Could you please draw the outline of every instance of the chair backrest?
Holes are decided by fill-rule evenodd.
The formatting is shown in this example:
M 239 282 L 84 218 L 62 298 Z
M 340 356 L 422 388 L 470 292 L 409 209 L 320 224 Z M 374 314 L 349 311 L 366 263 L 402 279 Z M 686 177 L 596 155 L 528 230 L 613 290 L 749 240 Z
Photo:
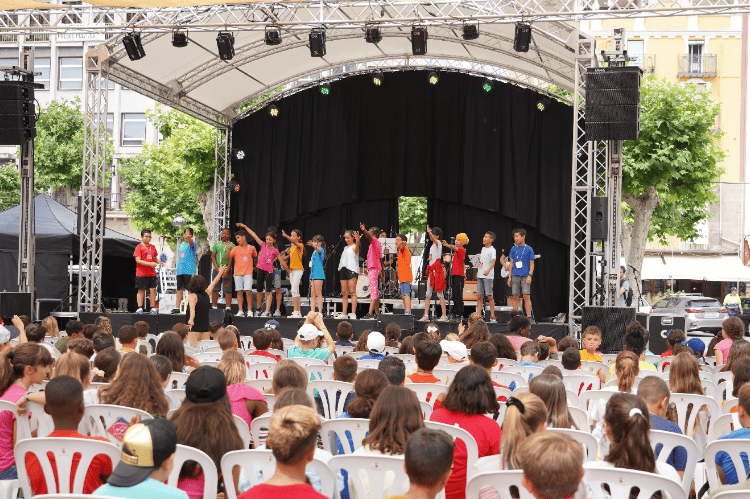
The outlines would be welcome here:
M 218 347 L 220 346 L 217 340 L 200 340 L 197 342 L 197 346 L 199 350 L 203 348 L 212 347 Z
M 287 358 L 287 354 L 282 350 L 270 348 L 266 350 L 272 354 L 277 356 L 283 359 Z
M 727 491 L 721 492 L 711 496 L 711 499 L 750 499 L 750 491 L 744 490 L 731 490 Z M 40 495 L 35 497 L 41 497 Z
M 722 381 L 733 381 L 733 373 L 730 371 L 724 371 L 722 372 L 715 372 L 714 377 L 714 382 L 718 384 Z
M 193 356 L 196 360 L 202 364 L 206 362 L 213 361 L 217 362 L 221 360 L 223 353 L 224 352 L 220 350 L 219 352 L 206 352 L 197 354 Z
M 37 429 L 37 437 L 45 437 L 54 431 L 54 422 L 51 416 L 45 412 L 42 404 L 32 402 L 28 402 L 26 406 L 29 416 L 28 421 L 30 429 L 31 430 Z M 19 428 L 17 431 L 17 440 L 21 439 L 22 432 L 19 423 Z M 22 417 L 19 422 L 23 420 Z
M 253 366 L 255 364 L 276 364 L 277 362 L 276 360 L 270 357 L 258 355 L 252 355 L 247 352 L 245 352 L 243 356 L 247 367 Z
M 31 427 L 28 414 L 18 417 L 17 407 L 15 403 L 8 401 L 4 401 L 0 400 L 0 412 L 10 411 L 15 418 L 17 423 L 16 438 L 18 440 L 31 438 Z
M 513 393 L 510 389 L 496 386 L 493 386 L 495 393 L 495 394 L 497 398 L 504 397 L 506 398 L 506 400 L 513 395 Z
M 586 484 L 587 494 L 590 488 L 592 493 L 590 499 L 620 498 L 643 499 L 649 499 L 656 491 L 662 491 L 673 499 L 684 498 L 686 496 L 681 484 L 671 479 L 653 473 L 617 468 L 586 468 L 582 482 Z M 637 487 L 640 492 L 636 495 L 631 495 L 632 489 Z M 603 487 L 606 483 L 610 492 L 606 493 Z
M 184 389 L 185 384 L 189 376 L 188 373 L 177 372 L 173 371 L 170 378 L 170 387 L 173 389 Z
M 291 357 L 288 359 L 295 362 L 304 368 L 309 365 L 327 365 L 325 361 L 317 359 L 310 358 L 304 357 Z
M 255 449 L 265 448 L 265 442 L 269 429 L 272 412 L 269 412 L 252 419 L 250 428 L 250 432 Z
M 448 368 L 435 368 L 432 375 L 439 379 L 441 384 L 449 385 L 452 381 L 456 374 L 455 370 Z
M 546 430 L 565 434 L 570 436 L 577 441 L 584 445 L 585 461 L 596 461 L 598 452 L 598 443 L 596 438 L 590 433 L 586 431 L 560 428 L 549 428 Z
M 729 414 L 723 414 L 711 422 L 711 428 L 708 441 L 716 440 L 720 437 L 728 434 L 732 431 L 741 427 L 737 413 L 731 413 Z
M 713 465 L 716 455 L 720 452 L 725 452 L 730 458 L 739 477 L 746 476 L 745 467 L 743 463 L 743 456 L 746 463 L 749 458 L 748 452 L 750 449 L 747 439 L 724 439 L 713 441 L 707 445 L 703 455 L 705 463 L 711 463 L 705 467 L 710 490 L 714 490 L 721 485 L 717 471 L 717 467 Z
M 590 419 L 588 415 L 584 410 L 579 407 L 568 406 L 568 410 L 571 416 L 580 430 L 591 432 L 591 423 Z
M 181 406 L 186 396 L 186 392 L 185 389 L 171 389 L 166 391 L 167 396 L 175 403 L 178 408 Z
M 580 401 L 579 394 L 571 390 L 567 389 L 566 390 L 566 397 L 567 405 L 571 407 L 580 407 Z
M 599 390 L 600 386 L 600 382 L 599 378 L 588 374 L 568 374 L 569 371 L 563 371 L 563 378 L 562 380 L 565 388 L 579 394 L 586 391 Z
M 357 371 L 360 372 L 366 369 L 378 369 L 378 367 L 380 360 L 370 359 L 366 359 L 362 360 L 357 358 Z
M 265 395 L 268 390 L 269 392 L 273 385 L 273 381 L 272 378 L 259 378 L 257 379 L 246 379 L 245 384 L 254 388 L 261 392 Z
M 178 444 L 174 456 L 174 463 L 173 468 L 167 480 L 167 484 L 172 487 L 177 487 L 180 471 L 183 465 L 187 461 L 194 461 L 198 463 L 202 469 L 204 481 L 203 499 L 216 499 L 217 494 L 218 476 L 218 472 L 215 464 L 211 458 L 205 453 L 198 449 L 184 445 Z M 224 487 L 227 489 L 233 489 L 233 487 Z M 227 481 L 231 484 L 231 479 Z
M 223 350 L 219 347 L 208 347 L 203 349 L 203 354 L 212 354 L 219 353 L 223 354 Z
M 222 476 L 233 476 L 233 471 L 237 465 L 244 473 L 249 480 L 252 487 L 269 479 L 275 473 L 276 462 L 271 450 L 261 449 L 259 450 L 251 450 L 233 451 L 225 454 L 221 461 Z M 306 467 L 306 471 L 315 471 L 319 477 L 322 489 L 320 493 L 328 497 L 335 497 L 335 489 L 336 481 L 335 474 L 327 464 L 317 459 L 313 459 Z M 236 494 L 233 487 L 227 487 L 226 494 L 227 499 L 236 499 Z
M 721 415 L 721 410 L 717 401 L 713 398 L 709 396 L 677 393 L 672 393 L 670 399 L 670 403 L 674 403 L 677 413 L 678 421 L 678 425 L 685 435 L 695 435 L 694 430 L 701 432 L 707 438 L 709 432 L 708 423 L 704 414 L 701 418 L 698 418 L 700 408 L 705 405 L 709 412 L 710 421 L 713 421 Z M 688 409 L 687 408 L 693 406 L 688 417 Z
M 728 400 L 733 398 L 732 394 L 733 390 L 733 380 L 722 380 L 716 384 L 716 396 L 717 400 Z
M 269 411 L 273 411 L 273 409 L 275 402 L 275 394 L 264 394 L 264 396 L 266 400 L 268 408 Z
M 334 350 L 337 357 L 343 355 L 351 354 L 353 351 L 355 347 L 354 346 L 336 345 L 335 346 L 335 350 Z
M 391 355 L 398 354 L 399 350 L 399 348 L 398 347 L 394 347 L 386 346 L 384 350 L 384 353 L 387 355 Z
M 431 429 L 444 431 L 454 438 L 454 440 L 459 439 L 463 441 L 467 449 L 467 479 L 472 477 L 475 472 L 474 465 L 479 457 L 479 452 L 477 443 L 473 436 L 468 431 L 463 429 L 458 426 L 453 426 L 441 423 L 430 421 L 425 421 L 425 426 Z
M 266 379 L 271 380 L 276 366 L 275 362 L 271 363 L 264 363 L 252 364 L 249 366 L 247 366 L 247 378 L 245 378 L 249 380 L 262 379 Z
M 364 356 L 369 355 L 369 352 L 365 351 L 352 351 L 347 354 L 351 356 L 356 360 Z
M 84 420 L 90 434 L 93 436 L 105 437 L 112 443 L 119 446 L 121 442 L 107 430 L 115 423 L 122 419 L 128 424 L 133 416 L 139 415 L 142 421 L 152 419 L 151 415 L 142 410 L 114 405 L 103 404 L 87 405 L 84 410 Z
M 307 392 L 314 401 L 317 389 L 317 394 L 320 398 L 323 409 L 323 416 L 327 419 L 332 419 L 336 418 L 343 413 L 346 400 L 349 393 L 354 393 L 354 384 L 345 382 L 328 380 L 318 380 L 308 382 Z
M 668 356 L 666 357 L 661 357 L 658 362 L 657 365 L 657 371 L 659 372 L 663 372 L 664 370 L 664 364 L 667 363 L 672 363 L 674 359 L 674 356 Z
M 606 373 L 610 372 L 609 371 L 609 366 L 603 362 L 593 361 L 581 361 L 581 370 L 583 370 L 595 374 L 600 370 L 602 370 Z
M 410 360 L 411 361 L 415 361 L 415 355 L 413 354 L 391 354 L 390 356 L 401 358 L 404 361 Z
M 240 417 L 236 415 L 233 415 L 233 419 L 241 438 L 243 442 L 243 446 L 245 449 L 249 449 L 252 438 L 251 439 L 250 429 L 245 420 Z
M 337 418 L 323 421 L 320 433 L 322 440 L 324 449 L 334 455 L 338 455 L 343 451 L 344 454 L 351 454 L 356 450 L 362 446 L 362 441 L 367 435 L 369 431 L 369 419 L 357 418 Z
M 718 401 L 724 400 L 722 393 L 719 393 L 718 387 L 712 380 L 701 378 L 700 381 L 706 395 L 711 397 Z
M 505 386 L 510 387 L 515 381 L 515 388 L 526 386 L 528 385 L 526 378 L 518 374 L 508 371 L 504 370 L 502 371 L 491 371 L 491 377 L 492 381 Z
M 306 371 L 310 380 L 333 380 L 333 376 L 334 368 L 332 365 L 309 365 L 304 367 Z
M 675 449 L 682 447 L 686 454 L 686 464 L 684 476 L 682 484 L 686 494 L 689 494 L 693 477 L 697 463 L 701 456 L 698 446 L 692 438 L 677 433 L 655 430 L 652 429 L 649 433 L 651 446 L 656 454 L 658 444 L 661 445 L 658 456 L 657 461 L 666 462 Z
M 523 377 L 527 385 L 533 376 L 540 375 L 544 369 L 540 367 L 528 366 L 523 366 L 515 365 L 513 366 L 508 366 L 503 369 L 503 372 L 508 372 L 518 374 Z
M 26 466 L 26 456 L 29 452 L 35 455 L 40 464 L 45 479 L 48 492 L 74 493 L 82 493 L 85 479 L 91 463 L 96 456 L 101 454 L 108 456 L 114 468 L 120 460 L 121 452 L 119 447 L 107 442 L 87 439 L 73 438 L 48 438 L 44 437 L 18 441 L 14 449 L 14 454 L 20 483 L 25 497 L 32 497 L 31 485 Z M 73 460 L 77 453 L 80 457 L 71 488 L 71 473 Z M 53 454 L 58 478 L 57 484 L 48 453 Z
M 419 401 L 421 409 L 422 409 L 423 417 L 424 420 L 429 420 L 430 417 L 433 411 L 433 409 L 432 405 L 424 401 Z
M 532 499 L 535 497 L 521 484 L 523 470 L 509 470 L 505 471 L 497 471 L 478 473 L 467 481 L 466 492 L 466 497 L 475 498 L 480 497 L 480 490 L 489 487 L 493 488 L 501 499 Z
M 606 390 L 590 390 L 592 391 L 581 392 L 579 396 L 579 407 L 588 413 L 590 413 L 592 409 L 592 405 L 595 403 L 600 404 L 600 407 L 605 407 L 612 395 L 621 392 Z
M 329 460 L 328 464 L 334 473 L 338 475 L 343 469 L 347 471 L 351 488 L 353 488 L 359 498 L 379 498 L 402 493 L 408 491 L 409 481 L 404 469 L 404 456 L 350 455 L 344 456 L 336 456 Z M 393 477 L 390 491 L 385 490 L 388 474 Z M 369 490 L 362 477 L 363 471 L 369 483 Z

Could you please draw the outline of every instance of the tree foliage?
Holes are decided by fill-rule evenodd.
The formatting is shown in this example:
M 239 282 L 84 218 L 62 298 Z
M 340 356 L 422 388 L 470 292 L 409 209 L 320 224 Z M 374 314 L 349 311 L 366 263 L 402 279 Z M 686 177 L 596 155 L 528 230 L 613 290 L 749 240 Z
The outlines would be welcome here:
M 16 205 L 20 202 L 20 178 L 18 170 L 14 163 L 7 163 L 0 166 L 0 212 Z
M 427 220 L 427 198 L 423 197 L 399 197 L 398 205 L 399 215 L 399 231 L 401 234 L 418 233 L 424 232 Z
M 158 105 L 155 111 L 147 113 L 148 118 L 157 126 L 163 138 L 160 144 L 144 144 L 141 154 L 129 160 L 120 167 L 120 173 L 126 186 L 132 190 L 128 194 L 124 207 L 135 229 L 147 227 L 158 234 L 173 234 L 171 220 L 180 212 L 189 226 L 193 227 L 199 237 L 207 237 L 207 230 L 203 215 L 200 199 L 212 186 L 214 172 L 217 166 L 215 158 L 215 131 L 213 127 L 176 110 L 168 110 Z

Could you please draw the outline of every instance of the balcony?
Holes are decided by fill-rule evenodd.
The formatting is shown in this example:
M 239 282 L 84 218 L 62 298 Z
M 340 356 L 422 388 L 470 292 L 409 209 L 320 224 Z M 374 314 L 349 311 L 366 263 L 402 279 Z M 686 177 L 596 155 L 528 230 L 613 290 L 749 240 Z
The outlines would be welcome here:
M 704 78 L 717 76 L 717 54 L 706 54 L 704 55 L 678 55 L 678 78 Z

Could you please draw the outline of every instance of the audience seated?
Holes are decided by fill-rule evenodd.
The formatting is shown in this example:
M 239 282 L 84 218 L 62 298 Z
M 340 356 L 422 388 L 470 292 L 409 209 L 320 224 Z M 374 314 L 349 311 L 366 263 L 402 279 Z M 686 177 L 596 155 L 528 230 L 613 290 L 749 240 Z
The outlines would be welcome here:
M 173 372 L 178 372 L 189 373 L 201 365 L 194 358 L 186 354 L 183 340 L 178 333 L 171 331 L 162 334 L 156 348 L 156 354 L 165 356 L 171 360 Z
M 289 358 L 298 357 L 303 357 L 323 360 L 327 362 L 329 358 L 333 353 L 335 349 L 335 345 L 324 323 L 321 315 L 315 312 L 309 312 L 303 326 L 299 328 L 297 336 L 294 341 L 294 345 L 288 349 L 287 355 Z M 326 348 L 321 348 L 319 338 L 322 337 L 326 342 Z
M 111 335 L 113 334 L 113 330 L 111 322 L 109 318 L 105 316 L 100 316 L 95 320 L 95 324 L 99 329 L 99 330 L 107 333 Z
M 490 332 L 484 320 L 478 317 L 467 329 L 460 334 L 460 341 L 464 343 L 467 349 L 472 349 L 476 343 L 490 340 Z
M 422 428 L 411 435 L 407 442 L 405 449 L 405 458 L 404 467 L 410 482 L 410 487 L 406 494 L 401 496 L 392 496 L 387 499 L 434 499 L 438 493 L 445 488 L 452 473 L 452 465 L 454 458 L 455 442 L 446 432 Z
M 116 351 L 114 347 L 110 347 L 103 350 L 97 354 L 94 360 L 94 368 L 92 380 L 93 382 L 104 383 L 110 383 L 116 378 L 119 365 L 121 358 L 121 354 Z
M 226 350 L 216 368 L 223 372 L 226 382 L 226 389 L 231 405 L 232 413 L 242 418 L 250 428 L 252 420 L 269 411 L 266 399 L 260 391 L 245 384 L 247 376 L 247 371 L 243 355 L 236 350 Z
M 59 350 L 61 354 L 67 352 L 67 342 L 71 339 L 80 337 L 84 337 L 83 334 L 83 323 L 77 320 L 70 320 L 66 325 L 66 336 L 62 337 L 55 343 L 54 347 Z
M 540 432 L 530 436 L 521 443 L 517 452 L 519 466 L 523 470 L 522 485 L 537 499 L 562 499 L 574 497 L 584 475 L 583 465 L 584 455 L 582 445 L 569 436 L 560 433 Z
M 74 352 L 84 356 L 85 358 L 89 359 L 94 356 L 93 342 L 91 339 L 85 338 L 76 338 L 68 342 L 67 347 L 69 352 Z
M 118 339 L 121 346 L 118 350 L 121 354 L 125 354 L 135 352 L 135 348 L 137 344 L 138 337 L 137 336 L 137 331 L 134 326 L 126 325 L 120 328 L 118 332 Z
M 432 372 L 439 362 L 443 352 L 441 346 L 437 343 L 430 340 L 419 342 L 415 348 L 416 351 L 415 355 L 417 367 L 417 372 L 407 377 L 411 383 L 434 383 L 439 382 L 439 379 L 433 376 Z
M 252 340 L 255 350 L 247 353 L 248 355 L 265 357 L 270 358 L 278 362 L 280 357 L 267 351 L 271 346 L 274 330 L 262 328 L 254 331 L 253 333 Z M 227 334 L 232 334 L 231 332 L 227 331 Z
M 513 345 L 505 334 L 499 333 L 491 335 L 489 341 L 495 348 L 497 352 L 497 359 L 508 359 L 513 361 L 517 361 L 517 353 Z
M 386 340 L 383 334 L 377 331 L 372 331 L 367 337 L 367 348 L 368 354 L 360 357 L 360 360 L 381 360 L 385 357 L 384 353 L 386 344 Z
M 740 423 L 742 427 L 735 430 L 726 435 L 719 437 L 720 440 L 725 439 L 750 439 L 750 385 L 746 384 L 739 390 L 739 401 L 737 413 Z M 731 459 L 727 453 L 720 452 L 716 455 L 715 462 L 721 482 L 729 485 L 738 483 L 738 473 Z M 750 471 L 750 466 L 748 462 L 747 454 L 742 454 L 742 458 L 744 469 L 741 475 L 746 477 Z
M 716 360 L 715 365 L 719 366 L 727 362 L 729 350 L 733 342 L 739 340 L 743 339 L 745 329 L 744 325 L 739 317 L 730 317 L 723 321 L 722 326 L 721 337 L 724 338 L 714 346 L 714 353 Z
M 635 353 L 626 350 L 619 353 L 615 359 L 614 366 L 617 377 L 617 386 L 602 387 L 603 391 L 617 391 L 631 393 L 635 384 L 635 379 L 640 372 L 640 367 L 641 363 Z M 607 453 L 610 444 L 605 431 L 604 420 L 604 416 L 606 409 L 606 405 L 602 399 L 591 402 L 589 409 L 590 418 L 594 427 L 591 434 L 597 439 L 601 453 Z
M 398 348 L 401 337 L 402 331 L 400 326 L 396 323 L 391 323 L 386 326 L 385 336 L 386 342 L 386 346 L 394 348 Z
M 406 354 L 407 355 L 414 355 L 414 340 L 413 336 L 408 336 L 404 338 L 399 347 L 399 354 L 402 355 Z
M 749 342 L 743 338 L 734 341 L 730 347 L 725 364 L 721 367 L 720 372 L 731 372 L 734 364 L 736 362 L 742 358 L 750 358 L 750 342 Z
M 151 355 L 152 351 L 151 345 L 146 339 L 150 329 L 148 323 L 144 321 L 136 321 L 133 326 L 135 327 L 136 331 L 137 340 L 141 342 L 138 348 L 138 353 L 145 355 Z
M 108 385 L 101 387 L 98 391 L 100 404 L 118 405 L 142 410 L 150 414 L 166 417 L 170 405 L 162 387 L 162 381 L 154 366 L 147 357 L 134 353 L 123 355 L 116 379 Z
M 350 401 L 346 407 L 346 411 L 339 416 L 341 418 L 369 418 L 373 407 L 380 393 L 389 385 L 389 381 L 382 371 L 375 369 L 366 369 L 358 374 L 354 383 L 355 398 Z
M 449 364 L 469 364 L 468 353 L 466 345 L 460 341 L 453 341 L 441 340 L 439 346 L 446 355 L 444 360 Z
M 581 343 L 583 348 L 579 351 L 581 361 L 595 361 L 602 362 L 603 358 L 598 350 L 602 342 L 602 331 L 596 326 L 593 325 L 586 328 L 583 333 Z
M 213 339 L 218 342 L 219 346 L 223 352 L 230 350 L 238 350 L 239 344 L 237 339 L 234 333 L 223 328 L 219 328 L 213 335 Z
M 172 398 L 167 395 L 167 390 L 172 389 L 171 382 L 172 367 L 169 359 L 162 355 L 155 354 L 148 358 L 154 366 L 160 378 L 162 387 L 163 388 L 168 401 L 170 404 L 170 409 L 177 409 L 179 406 Z
M 391 385 L 402 386 L 405 384 L 406 372 L 405 364 L 399 357 L 387 356 L 378 363 L 378 370 L 383 371 Z
M 33 343 L 37 343 L 45 347 L 56 361 L 59 358 L 61 354 L 54 346 L 44 341 L 44 339 L 47 334 L 46 329 L 41 325 L 35 325 L 33 324 L 24 329 L 27 341 Z M 23 341 L 19 338 L 19 343 L 25 342 Z
M 115 340 L 111 333 L 104 331 L 100 331 L 96 333 L 92 339 L 93 346 L 95 354 L 98 354 L 104 350 L 108 348 L 114 348 L 116 345 Z
M 674 355 L 673 348 L 674 350 L 675 345 L 681 344 L 684 341 L 686 341 L 686 337 L 684 331 L 680 329 L 673 329 L 668 332 L 666 339 L 667 345 L 667 350 L 660 355 L 661 358 L 672 356 Z
M 699 373 L 700 369 L 697 359 L 689 353 L 683 352 L 674 357 L 669 372 L 669 388 L 671 392 L 675 394 L 682 393 L 686 394 L 705 395 Z M 700 409 L 693 432 L 688 434 L 685 428 L 681 428 L 687 435 L 694 439 L 699 449 L 705 449 L 707 442 L 705 433 L 699 429 L 699 425 L 706 429 L 710 415 L 706 407 Z M 678 422 L 677 412 L 673 403 L 668 408 L 666 417 L 671 421 Z
M 291 387 L 298 388 L 303 390 L 307 390 L 308 380 L 307 371 L 298 364 L 291 360 L 286 359 L 280 361 L 274 370 L 272 382 L 272 394 L 279 394 L 284 388 Z
M 569 371 L 574 371 L 580 369 L 581 365 L 581 357 L 580 352 L 577 348 L 573 347 L 569 347 L 564 351 L 562 355 L 561 362 L 563 369 Z
M 427 335 L 429 340 L 434 341 L 439 343 L 441 340 L 441 336 L 438 325 L 434 322 L 430 322 L 425 324 L 423 328 L 423 332 Z
M 336 333 L 337 339 L 335 343 L 336 346 L 355 347 L 355 343 L 351 342 L 351 338 L 353 337 L 353 328 L 350 322 L 346 321 L 342 321 L 338 324 Z
M 624 351 L 629 351 L 635 354 L 639 360 L 639 370 L 647 370 L 656 371 L 655 365 L 644 360 L 648 335 L 644 327 L 639 323 L 635 321 L 627 325 L 625 335 L 623 341 L 623 347 Z M 615 363 L 610 368 L 610 377 L 615 371 Z
M 540 398 L 546 406 L 547 414 L 547 427 L 554 428 L 575 429 L 579 429 L 570 413 L 568 409 L 567 394 L 565 387 L 561 379 L 549 374 L 542 374 L 532 378 L 529 384 L 528 392 L 534 394 Z
M 531 329 L 531 325 L 529 319 L 525 316 L 517 312 L 511 314 L 511 319 L 507 325 L 509 332 L 507 336 L 509 340 L 512 344 L 517 353 L 521 347 L 526 341 L 528 341 Z
M 519 351 L 520 355 L 520 359 L 516 366 L 527 366 L 544 368 L 539 362 L 540 349 L 537 342 L 529 340 L 522 344 Z

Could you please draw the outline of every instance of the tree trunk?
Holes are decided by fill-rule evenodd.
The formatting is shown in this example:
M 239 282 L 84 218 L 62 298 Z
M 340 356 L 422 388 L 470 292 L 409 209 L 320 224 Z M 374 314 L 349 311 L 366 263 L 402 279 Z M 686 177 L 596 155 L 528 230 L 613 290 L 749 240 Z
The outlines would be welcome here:
M 201 193 L 198 197 L 205 226 L 208 236 L 206 239 L 196 237 L 196 242 L 199 246 L 201 255 L 209 251 L 212 240 L 212 233 L 215 225 L 214 212 L 214 191 L 212 186 L 208 191 Z
M 639 197 L 624 195 L 623 198 L 633 211 L 633 224 L 629 231 L 630 244 L 628 253 L 626 255 L 627 259 L 627 263 L 636 269 L 638 281 L 642 281 L 641 272 L 652 215 L 659 202 L 659 197 L 654 186 L 651 186 L 645 190 L 643 195 Z M 632 269 L 628 268 L 627 273 L 630 278 L 631 286 L 635 283 Z M 637 288 L 633 287 L 634 294 L 637 294 Z

